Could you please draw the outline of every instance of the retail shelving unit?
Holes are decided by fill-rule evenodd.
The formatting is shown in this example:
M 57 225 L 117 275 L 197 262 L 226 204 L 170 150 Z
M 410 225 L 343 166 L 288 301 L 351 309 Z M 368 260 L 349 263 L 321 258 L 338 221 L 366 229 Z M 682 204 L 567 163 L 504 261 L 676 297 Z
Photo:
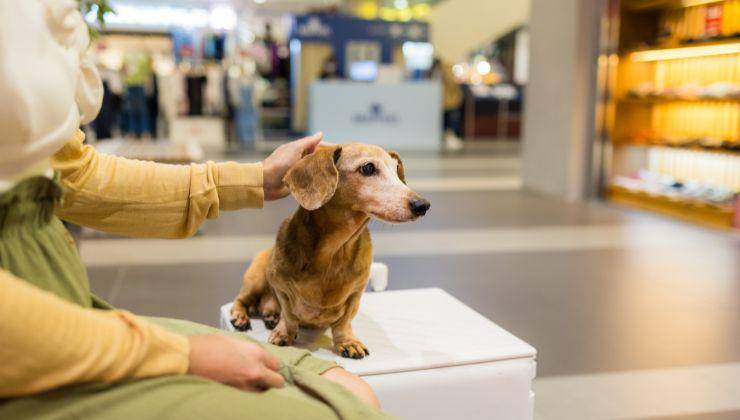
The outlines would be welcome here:
M 731 227 L 737 220 L 740 186 L 740 0 L 707 1 L 695 0 L 623 0 L 611 2 L 611 28 L 612 50 L 600 58 L 600 69 L 608 68 L 608 75 L 599 80 L 605 92 L 602 112 L 596 115 L 603 118 L 604 152 L 601 158 L 602 187 L 607 198 L 611 201 L 700 223 L 721 227 Z

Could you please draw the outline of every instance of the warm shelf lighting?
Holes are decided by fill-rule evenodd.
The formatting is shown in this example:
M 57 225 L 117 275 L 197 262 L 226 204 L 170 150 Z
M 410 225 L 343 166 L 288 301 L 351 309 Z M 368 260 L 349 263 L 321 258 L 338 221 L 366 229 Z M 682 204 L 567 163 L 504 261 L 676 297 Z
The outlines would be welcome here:
M 685 7 L 690 7 L 708 4 L 721 2 L 721 0 L 682 0 L 682 6 Z
M 657 61 L 690 58 L 740 53 L 740 42 L 734 43 L 711 45 L 689 47 L 640 51 L 631 53 L 629 58 L 633 61 L 643 62 L 648 61 Z

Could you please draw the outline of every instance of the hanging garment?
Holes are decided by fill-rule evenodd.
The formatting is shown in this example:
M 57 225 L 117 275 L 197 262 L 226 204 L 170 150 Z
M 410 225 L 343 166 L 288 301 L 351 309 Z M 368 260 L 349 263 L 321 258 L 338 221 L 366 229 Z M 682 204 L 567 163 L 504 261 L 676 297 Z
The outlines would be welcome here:
M 150 130 L 149 130 L 153 138 L 157 137 L 158 129 L 157 131 L 159 112 L 159 89 L 156 75 L 152 74 L 150 78 L 150 84 L 151 88 L 146 97 L 148 120 Z
M 224 110 L 223 81 L 223 69 L 217 66 L 210 66 L 206 72 L 205 103 L 205 113 L 211 115 L 221 115 Z
M 223 60 L 225 56 L 225 48 L 226 34 L 219 34 L 221 35 L 216 35 L 215 40 L 215 59 L 219 61 Z
M 206 59 L 216 59 L 216 46 L 215 35 L 208 35 L 203 38 L 203 57 Z
M 96 137 L 99 140 L 109 139 L 113 137 L 113 130 L 118 127 L 120 117 L 122 101 L 122 97 L 112 89 L 109 81 L 105 80 L 103 82 L 104 95 L 101 109 L 98 115 L 92 124 L 95 131 Z
M 246 146 L 252 146 L 255 140 L 257 125 L 257 116 L 253 102 L 253 87 L 251 84 L 243 86 L 240 91 L 240 99 L 239 104 L 236 110 L 236 129 L 238 138 L 241 143 Z
M 166 75 L 159 75 L 157 81 L 159 96 L 159 108 L 166 121 L 172 121 L 180 114 L 186 112 L 186 84 L 184 75 L 178 71 L 174 71 Z
M 188 111 L 188 115 L 194 116 L 195 115 L 203 115 L 204 101 L 204 90 L 206 82 L 206 77 L 202 75 L 196 75 L 192 76 L 188 76 L 186 80 L 187 85 Z

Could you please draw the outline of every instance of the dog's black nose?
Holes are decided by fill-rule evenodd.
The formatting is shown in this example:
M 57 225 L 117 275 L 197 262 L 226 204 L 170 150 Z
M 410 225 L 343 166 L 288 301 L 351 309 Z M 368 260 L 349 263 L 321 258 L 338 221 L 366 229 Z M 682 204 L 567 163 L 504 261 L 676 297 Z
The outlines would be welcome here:
M 418 198 L 420 199 L 414 199 L 409 201 L 409 207 L 415 216 L 424 216 L 431 206 L 430 202 L 424 199 Z

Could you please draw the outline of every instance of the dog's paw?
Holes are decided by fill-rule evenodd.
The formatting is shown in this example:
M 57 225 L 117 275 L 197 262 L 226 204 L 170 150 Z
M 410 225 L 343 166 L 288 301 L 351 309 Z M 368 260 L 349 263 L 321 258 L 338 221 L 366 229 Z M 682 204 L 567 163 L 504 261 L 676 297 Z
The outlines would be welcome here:
M 334 344 L 334 350 L 340 355 L 345 358 L 360 359 L 370 355 L 370 353 L 367 348 L 362 342 L 355 338 L 347 338 L 340 342 Z
M 233 308 L 231 312 L 231 323 L 234 327 L 236 329 L 240 331 L 246 331 L 251 329 L 251 325 L 249 317 L 245 311 Z
M 297 335 L 292 336 L 278 329 L 273 329 L 269 338 L 268 341 L 271 344 L 279 346 L 288 346 L 292 345 Z
M 262 317 L 264 324 L 267 329 L 272 330 L 275 328 L 278 323 L 280 319 L 280 314 L 278 313 L 274 313 L 276 314 L 266 314 Z

